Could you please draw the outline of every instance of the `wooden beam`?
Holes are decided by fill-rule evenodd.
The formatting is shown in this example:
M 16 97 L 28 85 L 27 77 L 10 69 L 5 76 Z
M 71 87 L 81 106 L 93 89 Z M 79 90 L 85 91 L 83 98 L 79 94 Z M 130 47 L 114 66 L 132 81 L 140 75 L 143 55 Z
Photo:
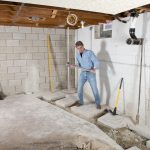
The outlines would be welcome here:
M 53 10 L 51 17 L 52 18 L 56 18 L 56 13 L 57 15 L 58 10 Z

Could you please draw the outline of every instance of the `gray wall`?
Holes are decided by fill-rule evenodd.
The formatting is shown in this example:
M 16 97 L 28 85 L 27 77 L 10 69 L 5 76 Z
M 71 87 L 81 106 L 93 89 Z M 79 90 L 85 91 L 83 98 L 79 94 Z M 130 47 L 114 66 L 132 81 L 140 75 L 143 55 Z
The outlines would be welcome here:
M 21 27 L 15 26 L 0 26 L 0 83 L 5 94 L 13 94 L 23 92 L 33 92 L 41 90 L 49 90 L 50 84 L 50 80 L 48 62 L 47 34 L 50 34 L 52 47 L 53 67 L 53 72 L 52 77 L 55 84 L 55 88 L 60 88 L 58 89 L 66 88 L 67 84 L 67 76 L 66 59 L 67 55 L 66 40 L 66 29 L 44 28 Z M 74 32 L 72 29 L 70 32 L 70 44 L 71 58 L 74 62 Z M 71 78 L 72 82 L 71 86 L 74 87 L 74 73 Z

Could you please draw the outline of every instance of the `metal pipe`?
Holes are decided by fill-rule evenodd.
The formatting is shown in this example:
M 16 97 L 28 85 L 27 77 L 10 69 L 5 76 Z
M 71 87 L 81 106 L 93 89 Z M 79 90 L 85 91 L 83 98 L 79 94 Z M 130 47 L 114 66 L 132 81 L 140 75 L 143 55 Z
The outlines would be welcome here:
M 70 58 L 69 46 L 70 42 L 69 44 L 69 27 L 67 27 L 67 62 L 70 62 L 69 56 Z M 67 88 L 69 92 L 70 89 L 70 68 L 68 66 L 67 75 Z
M 139 125 L 139 116 L 140 118 L 139 113 L 140 107 L 141 93 L 141 84 L 142 74 L 142 70 L 143 56 L 143 38 L 142 40 L 141 49 L 141 53 L 140 66 L 140 72 L 139 85 L 139 89 L 138 102 L 138 108 L 136 117 L 136 121 Z

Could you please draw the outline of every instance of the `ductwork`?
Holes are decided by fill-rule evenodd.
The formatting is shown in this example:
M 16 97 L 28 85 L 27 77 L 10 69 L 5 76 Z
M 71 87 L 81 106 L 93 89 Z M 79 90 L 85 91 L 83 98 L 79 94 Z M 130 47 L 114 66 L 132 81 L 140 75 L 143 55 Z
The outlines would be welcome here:
M 135 34 L 135 26 L 137 19 L 139 15 L 136 10 L 131 10 L 129 11 L 131 18 L 131 25 L 129 31 L 130 37 L 132 38 L 127 39 L 126 43 L 127 41 L 127 44 L 131 45 L 129 44 L 137 45 L 141 45 L 142 43 L 142 39 L 141 38 L 137 38 Z

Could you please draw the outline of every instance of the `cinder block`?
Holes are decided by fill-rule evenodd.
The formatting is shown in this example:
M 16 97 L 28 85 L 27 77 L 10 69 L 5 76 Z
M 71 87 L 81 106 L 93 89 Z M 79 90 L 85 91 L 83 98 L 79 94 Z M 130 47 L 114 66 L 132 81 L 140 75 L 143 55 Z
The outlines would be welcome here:
M 15 73 L 20 72 L 20 67 L 8 67 L 8 73 Z
M 58 52 L 67 52 L 67 48 L 62 46 L 63 47 L 58 47 L 60 46 L 56 47 L 56 45 L 54 48 L 53 46 L 53 51 L 57 53 Z
M 14 79 L 14 73 L 2 73 L 1 71 L 0 75 L 0 79 L 5 80 L 10 80 Z
M 0 53 L 4 53 L 5 54 L 9 53 L 13 53 L 13 47 L 0 47 Z
M 44 58 L 44 53 L 34 53 L 33 55 L 33 59 L 44 59 L 45 57 Z
M 1 61 L 0 63 L 1 67 L 4 67 L 13 66 L 13 60 L 8 60 L 6 61 Z
M 59 41 L 61 39 L 61 35 L 50 35 L 51 40 L 54 41 Z
M 32 40 L 20 40 L 20 46 L 27 46 L 30 47 L 28 46 L 32 47 Z
M 27 47 L 26 49 L 28 53 L 35 52 L 39 52 L 39 47 Z
M 9 86 L 16 86 L 21 85 L 21 80 L 9 80 Z
M 7 54 L 7 59 L 14 59 L 12 60 L 20 59 L 20 54 Z
M 26 59 L 24 60 L 32 59 L 32 54 L 30 53 L 26 54 L 20 54 L 20 59 Z
M 42 68 L 47 67 L 48 67 L 48 60 L 38 60 L 39 64 L 39 67 L 44 67 Z
M 46 81 L 45 77 L 40 77 L 39 83 L 44 83 L 42 84 L 46 83 Z
M 56 34 L 60 34 L 58 35 L 62 34 L 65 35 L 66 34 L 66 30 L 64 29 L 56 29 Z
M 25 33 L 13 33 L 13 39 L 19 39 L 17 40 L 21 39 L 25 39 Z
M 12 39 L 12 33 L 8 33 L 4 32 L 5 33 L 0 33 L 0 40 L 8 40 Z
M 6 60 L 6 54 L 0 54 L 0 60 Z
M 19 40 L 6 40 L 7 47 L 8 46 L 19 46 Z
M 66 59 L 67 58 L 67 54 L 65 53 L 55 53 L 55 58 L 58 59 Z
M 50 34 L 55 34 L 56 33 L 56 29 L 52 28 L 44 28 L 44 33 L 48 34 L 52 35 Z
M 20 86 L 18 85 L 16 86 L 15 87 L 15 93 L 24 93 L 25 91 L 24 87 L 21 85 Z
M 4 40 L 0 40 L 0 46 L 6 46 L 6 41 Z
M 15 92 L 15 86 L 8 86 L 8 83 L 6 87 L 5 85 L 3 88 L 3 92 L 7 95 L 13 95 Z
M 26 66 L 26 60 L 14 60 L 14 66 Z
M 71 29 L 69 30 L 69 34 L 74 36 L 75 34 L 75 30 Z
M 28 74 L 26 73 L 15 73 L 15 79 L 26 79 Z
M 7 67 L 0 67 L 0 73 L 7 73 Z
M 13 47 L 14 54 L 15 53 L 26 53 L 26 47 L 22 47 L 20 46 L 18 47 Z
M 7 87 L 9 82 L 8 80 L 0 80 L 0 85 L 1 83 L 2 88 Z
M 7 32 L 18 32 L 18 26 L 5 26 L 6 33 Z
M 44 47 L 45 45 L 45 41 L 40 40 L 37 40 L 33 41 L 33 46 L 35 46 Z
M 31 65 L 35 66 L 38 65 L 38 60 L 27 60 L 27 66 L 33 66 Z
M 50 85 L 46 83 L 40 83 L 39 85 L 40 89 L 44 89 L 45 90 L 50 88 Z
M 42 72 L 44 71 L 40 72 L 40 77 L 44 77 L 42 76 L 47 77 L 49 76 L 49 72 Z
M 31 27 L 19 27 L 19 32 L 24 33 L 31 33 Z
M 37 35 L 39 35 L 39 40 L 47 40 L 47 34 L 44 33 L 43 35 L 42 33 Z
M 48 48 L 45 46 L 43 47 L 39 47 L 39 52 L 48 52 Z
M 28 66 L 25 66 L 21 67 L 21 72 L 30 72 L 30 67 Z
M 43 33 L 44 32 L 43 28 L 33 28 L 32 26 L 32 33 Z
M 5 32 L 6 30 L 5 31 L 5 26 L 0 25 L 0 32 Z
M 33 41 L 38 39 L 38 34 L 35 34 L 31 33 L 33 34 L 26 34 L 26 39 L 29 40 L 33 40 Z
M 60 46 L 65 47 L 66 46 L 66 42 L 64 41 L 55 41 L 55 46 L 58 47 L 62 47 Z

